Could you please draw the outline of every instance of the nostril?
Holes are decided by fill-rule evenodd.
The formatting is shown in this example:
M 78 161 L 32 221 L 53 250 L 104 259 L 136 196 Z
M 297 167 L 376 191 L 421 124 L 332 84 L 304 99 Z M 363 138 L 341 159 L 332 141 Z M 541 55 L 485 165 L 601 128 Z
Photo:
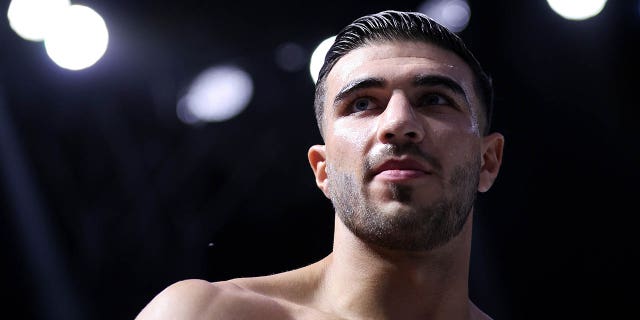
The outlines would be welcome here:
M 386 139 L 390 139 L 394 137 L 394 134 L 392 133 L 387 133 L 384 135 Z
M 416 138 L 417 136 L 418 135 L 414 132 L 409 132 L 405 134 L 410 138 Z

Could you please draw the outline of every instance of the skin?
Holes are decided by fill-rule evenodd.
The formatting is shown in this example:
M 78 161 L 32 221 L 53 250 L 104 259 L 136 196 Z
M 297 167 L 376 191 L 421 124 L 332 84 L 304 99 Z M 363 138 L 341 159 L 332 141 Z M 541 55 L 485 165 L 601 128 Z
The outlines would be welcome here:
M 478 124 L 479 100 L 473 86 L 472 72 L 464 62 L 453 53 L 426 43 L 393 42 L 371 44 L 353 51 L 341 58 L 328 75 L 324 125 L 325 145 L 316 145 L 309 148 L 308 157 L 318 186 L 333 203 L 336 211 L 333 253 L 318 262 L 296 270 L 263 277 L 242 278 L 212 283 L 195 279 L 177 282 L 158 294 L 141 312 L 136 319 L 457 319 L 491 319 L 470 301 L 468 294 L 468 280 L 474 193 L 488 191 L 497 176 L 501 164 L 504 137 L 496 132 L 482 137 Z M 466 210 L 449 215 L 461 221 L 459 228 L 440 238 L 420 234 L 437 232 L 427 224 L 417 223 L 435 215 L 435 204 L 444 202 L 467 203 Z M 457 92 L 441 84 L 413 85 L 417 75 L 438 75 L 452 80 L 461 90 Z M 355 81 L 369 78 L 383 79 L 383 85 L 352 90 L 346 95 L 338 94 Z M 387 153 L 383 151 L 410 144 L 414 152 Z M 342 222 L 362 213 L 367 206 L 372 216 L 347 223 Z M 418 231 L 406 232 L 407 226 L 397 221 L 410 221 L 409 225 L 419 224 Z M 373 219 L 381 227 L 372 231 L 368 223 Z

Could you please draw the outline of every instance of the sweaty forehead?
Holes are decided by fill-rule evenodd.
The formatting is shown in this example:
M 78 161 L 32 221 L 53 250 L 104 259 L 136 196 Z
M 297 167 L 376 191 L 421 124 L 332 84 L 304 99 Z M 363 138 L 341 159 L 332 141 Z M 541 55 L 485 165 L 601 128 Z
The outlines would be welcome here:
M 409 81 L 417 75 L 435 74 L 449 77 L 455 81 L 469 93 L 473 93 L 473 77 L 471 69 L 463 60 L 454 53 L 429 43 L 402 41 L 400 42 L 387 42 L 368 44 L 352 51 L 340 58 L 327 76 L 327 98 L 331 99 L 340 89 L 344 85 L 356 79 L 370 77 L 382 78 L 390 82 L 396 82 Z

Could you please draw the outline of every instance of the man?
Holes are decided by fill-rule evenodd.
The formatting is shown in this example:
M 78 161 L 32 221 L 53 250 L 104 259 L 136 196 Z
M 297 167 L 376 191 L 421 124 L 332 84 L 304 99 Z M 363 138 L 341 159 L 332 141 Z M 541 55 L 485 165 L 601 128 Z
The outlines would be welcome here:
M 385 11 L 358 19 L 341 31 L 328 53 L 317 82 L 315 107 L 318 122 L 325 144 L 311 147 L 307 155 L 318 186 L 332 202 L 336 213 L 333 252 L 320 261 L 297 270 L 261 277 L 236 279 L 212 283 L 194 279 L 177 282 L 160 293 L 142 310 L 137 319 L 445 319 L 491 319 L 468 299 L 468 280 L 473 210 L 476 192 L 485 192 L 492 186 L 501 165 L 504 137 L 497 133 L 489 133 L 492 98 L 492 84 L 476 60 L 456 35 L 419 13 Z

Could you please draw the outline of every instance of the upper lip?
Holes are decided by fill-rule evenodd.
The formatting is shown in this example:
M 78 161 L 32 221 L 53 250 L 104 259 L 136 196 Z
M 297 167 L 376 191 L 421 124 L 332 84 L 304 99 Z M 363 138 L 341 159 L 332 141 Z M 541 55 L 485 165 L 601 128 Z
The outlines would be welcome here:
M 385 161 L 374 167 L 372 171 L 373 175 L 376 175 L 384 171 L 389 170 L 415 170 L 424 172 L 428 174 L 432 173 L 429 167 L 422 162 L 414 159 L 408 158 L 395 158 L 393 159 L 389 159 Z

